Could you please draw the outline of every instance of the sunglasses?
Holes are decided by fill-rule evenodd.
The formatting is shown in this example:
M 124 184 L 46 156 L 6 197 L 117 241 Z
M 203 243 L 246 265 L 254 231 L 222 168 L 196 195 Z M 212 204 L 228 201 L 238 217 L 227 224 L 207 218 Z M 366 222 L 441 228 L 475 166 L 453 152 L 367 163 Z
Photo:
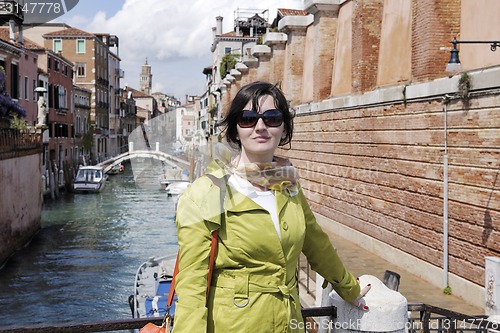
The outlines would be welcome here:
M 257 123 L 259 119 L 262 119 L 265 125 L 269 127 L 279 127 L 283 122 L 283 114 L 281 110 L 275 109 L 271 109 L 259 114 L 256 110 L 243 110 L 238 118 L 237 124 L 243 128 L 247 128 L 254 127 Z

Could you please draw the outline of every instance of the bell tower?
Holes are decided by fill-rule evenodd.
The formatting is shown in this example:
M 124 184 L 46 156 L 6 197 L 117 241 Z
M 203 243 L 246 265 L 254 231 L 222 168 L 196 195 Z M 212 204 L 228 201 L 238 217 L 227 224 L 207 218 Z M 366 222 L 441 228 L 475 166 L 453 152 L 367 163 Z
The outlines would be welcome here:
M 152 74 L 151 67 L 148 63 L 147 57 L 145 63 L 142 67 L 141 73 L 140 76 L 140 91 L 146 94 L 150 95 L 152 92 Z

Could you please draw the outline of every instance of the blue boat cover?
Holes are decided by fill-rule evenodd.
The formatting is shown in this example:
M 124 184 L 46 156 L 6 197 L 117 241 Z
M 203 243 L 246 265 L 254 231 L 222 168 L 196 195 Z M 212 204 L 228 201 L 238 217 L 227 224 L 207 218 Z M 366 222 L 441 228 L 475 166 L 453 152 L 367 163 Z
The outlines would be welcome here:
M 145 300 L 145 305 L 146 313 L 147 317 L 164 317 L 167 308 L 168 296 L 170 291 L 171 281 L 160 281 L 157 291 L 157 296 L 151 297 L 147 297 Z M 175 312 L 175 307 L 177 296 L 175 296 L 173 302 L 172 307 L 170 310 L 170 314 L 173 316 Z

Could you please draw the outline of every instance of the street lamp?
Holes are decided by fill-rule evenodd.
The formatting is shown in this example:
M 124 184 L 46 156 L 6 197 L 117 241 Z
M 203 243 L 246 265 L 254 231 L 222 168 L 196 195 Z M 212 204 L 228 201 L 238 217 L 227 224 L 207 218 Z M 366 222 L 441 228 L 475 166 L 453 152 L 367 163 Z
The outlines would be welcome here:
M 461 65 L 459 58 L 459 51 L 457 48 L 457 44 L 490 44 L 490 51 L 495 52 L 497 47 L 500 47 L 500 41 L 460 41 L 455 38 L 449 43 L 453 43 L 453 48 L 450 52 L 450 59 L 446 67 L 446 72 L 453 72 L 462 70 Z

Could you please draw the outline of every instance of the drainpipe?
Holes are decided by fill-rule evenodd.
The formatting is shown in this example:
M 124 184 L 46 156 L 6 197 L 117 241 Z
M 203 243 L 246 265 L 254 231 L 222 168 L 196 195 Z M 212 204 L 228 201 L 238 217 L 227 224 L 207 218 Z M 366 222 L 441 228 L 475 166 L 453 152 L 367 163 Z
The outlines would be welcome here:
M 443 271 L 444 277 L 443 275 L 444 288 L 449 287 L 448 274 L 448 230 L 448 165 L 447 140 L 447 109 L 450 98 L 449 94 L 443 97 L 444 107 L 443 105 L 444 117 L 444 145 L 443 168 Z

